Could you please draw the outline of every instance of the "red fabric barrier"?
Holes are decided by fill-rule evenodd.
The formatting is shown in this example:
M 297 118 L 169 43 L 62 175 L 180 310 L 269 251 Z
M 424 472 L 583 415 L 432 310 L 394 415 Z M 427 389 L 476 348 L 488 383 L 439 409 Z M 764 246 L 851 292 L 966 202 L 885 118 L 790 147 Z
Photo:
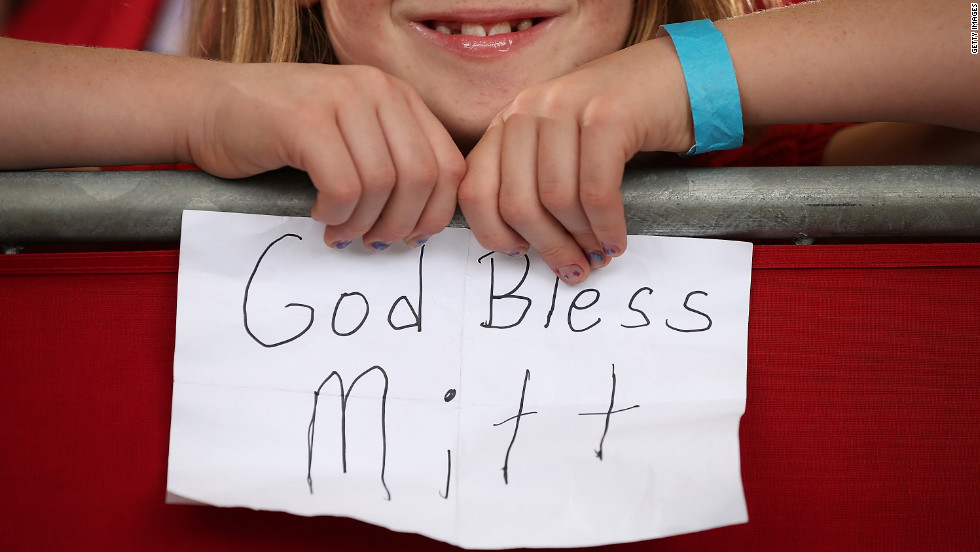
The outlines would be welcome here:
M 747 408 L 741 424 L 742 471 L 750 520 L 747 524 L 647 542 L 605 547 L 610 551 L 733 550 L 980 550 L 980 244 L 757 246 L 755 254 L 751 305 Z M 0 537 L 0 550 L 282 550 L 436 550 L 453 548 L 417 535 L 399 534 L 344 518 L 302 518 L 279 513 L 164 504 L 172 381 L 177 255 L 174 251 L 127 253 L 39 254 L 0 257 Z

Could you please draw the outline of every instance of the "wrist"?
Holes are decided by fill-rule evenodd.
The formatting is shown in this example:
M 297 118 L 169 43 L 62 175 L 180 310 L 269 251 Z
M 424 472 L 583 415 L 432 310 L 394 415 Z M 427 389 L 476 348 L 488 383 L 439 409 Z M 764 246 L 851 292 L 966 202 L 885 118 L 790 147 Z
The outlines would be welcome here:
M 236 69 L 235 64 L 220 61 L 191 58 L 183 58 L 178 62 L 186 65 L 181 72 L 181 83 L 183 87 L 180 96 L 183 100 L 169 103 L 174 108 L 171 114 L 173 125 L 173 155 L 180 162 L 197 164 L 201 162 L 200 153 L 208 142 L 208 128 L 210 128 L 215 106 L 221 104 L 222 88 L 230 82 Z
M 735 72 L 724 37 L 711 21 L 705 19 L 662 26 L 658 35 L 669 35 L 680 63 L 687 92 L 695 144 L 687 151 L 686 155 L 737 148 L 741 146 L 744 134 L 740 96 Z

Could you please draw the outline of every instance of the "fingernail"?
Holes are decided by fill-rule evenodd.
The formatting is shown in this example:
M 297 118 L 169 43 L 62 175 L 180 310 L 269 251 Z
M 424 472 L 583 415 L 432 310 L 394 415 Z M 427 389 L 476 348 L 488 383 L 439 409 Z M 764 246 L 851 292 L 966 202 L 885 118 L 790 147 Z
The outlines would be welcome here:
M 576 265 L 566 265 L 568 266 L 559 267 L 556 271 L 557 275 L 566 282 L 571 284 L 578 283 L 583 280 L 583 271 Z
M 605 259 L 602 253 L 598 251 L 593 250 L 588 253 L 588 257 L 589 261 L 591 267 L 596 268 L 600 268 L 603 264 Z
M 350 245 L 351 241 L 349 240 L 345 240 L 341 241 L 333 242 L 332 247 L 339 250 L 345 249 L 346 247 Z
M 519 249 L 508 251 L 504 253 L 510 257 L 514 257 L 522 255 L 526 253 L 526 251 Z
M 376 251 L 382 251 L 386 249 L 390 246 L 389 242 L 378 241 L 370 243 L 370 248 Z
M 619 250 L 617 247 L 613 246 L 603 246 L 603 253 L 607 256 L 616 256 L 619 254 Z
M 427 236 L 417 237 L 409 241 L 409 245 L 416 247 L 422 246 L 428 241 L 429 237 Z

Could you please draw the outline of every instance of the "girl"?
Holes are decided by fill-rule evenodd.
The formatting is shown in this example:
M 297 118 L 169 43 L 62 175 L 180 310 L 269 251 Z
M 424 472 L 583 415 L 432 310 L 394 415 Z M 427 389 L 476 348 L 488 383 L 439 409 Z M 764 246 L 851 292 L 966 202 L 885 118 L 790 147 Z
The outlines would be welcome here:
M 578 283 L 626 248 L 625 222 L 618 189 L 624 163 L 639 151 L 688 152 L 695 144 L 696 127 L 685 81 L 690 66 L 681 66 L 672 36 L 653 37 L 661 23 L 704 17 L 715 19 L 742 14 L 741 1 L 575 0 L 503 1 L 366 0 L 229 0 L 205 4 L 199 41 L 208 55 L 239 62 L 338 61 L 340 65 L 277 63 L 228 63 L 128 52 L 67 48 L 5 40 L 0 43 L 0 166 L 11 168 L 187 161 L 219 176 L 240 177 L 288 165 L 307 171 L 319 191 L 312 215 L 326 225 L 324 241 L 340 249 L 356 239 L 377 250 L 400 238 L 417 245 L 446 225 L 458 201 L 479 241 L 490 249 L 518 254 L 532 246 L 567 283 Z M 964 36 L 950 31 L 970 14 L 966 2 L 935 2 L 926 9 L 911 0 L 826 1 L 719 21 L 737 77 L 742 119 L 748 125 L 845 120 L 919 121 L 980 130 L 976 107 L 980 68 Z

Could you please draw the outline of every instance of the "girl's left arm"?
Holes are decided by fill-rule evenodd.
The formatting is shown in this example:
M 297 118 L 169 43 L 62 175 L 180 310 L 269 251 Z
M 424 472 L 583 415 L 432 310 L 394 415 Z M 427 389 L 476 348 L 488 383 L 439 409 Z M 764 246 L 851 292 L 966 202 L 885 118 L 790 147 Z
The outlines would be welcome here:
M 694 145 L 691 109 L 682 69 L 670 38 L 657 38 L 600 58 L 570 73 L 521 92 L 497 117 L 467 158 L 468 172 L 459 189 L 459 204 L 481 245 L 497 251 L 519 253 L 532 246 L 563 280 L 572 285 L 585 280 L 591 269 L 603 266 L 626 248 L 625 220 L 619 188 L 624 164 L 638 151 L 686 152 Z M 722 21 L 717 25 L 725 37 L 738 80 L 743 121 L 747 125 L 852 121 L 898 121 L 944 125 L 975 132 L 980 128 L 980 57 L 970 53 L 970 3 L 962 0 L 863 0 L 823 0 Z

